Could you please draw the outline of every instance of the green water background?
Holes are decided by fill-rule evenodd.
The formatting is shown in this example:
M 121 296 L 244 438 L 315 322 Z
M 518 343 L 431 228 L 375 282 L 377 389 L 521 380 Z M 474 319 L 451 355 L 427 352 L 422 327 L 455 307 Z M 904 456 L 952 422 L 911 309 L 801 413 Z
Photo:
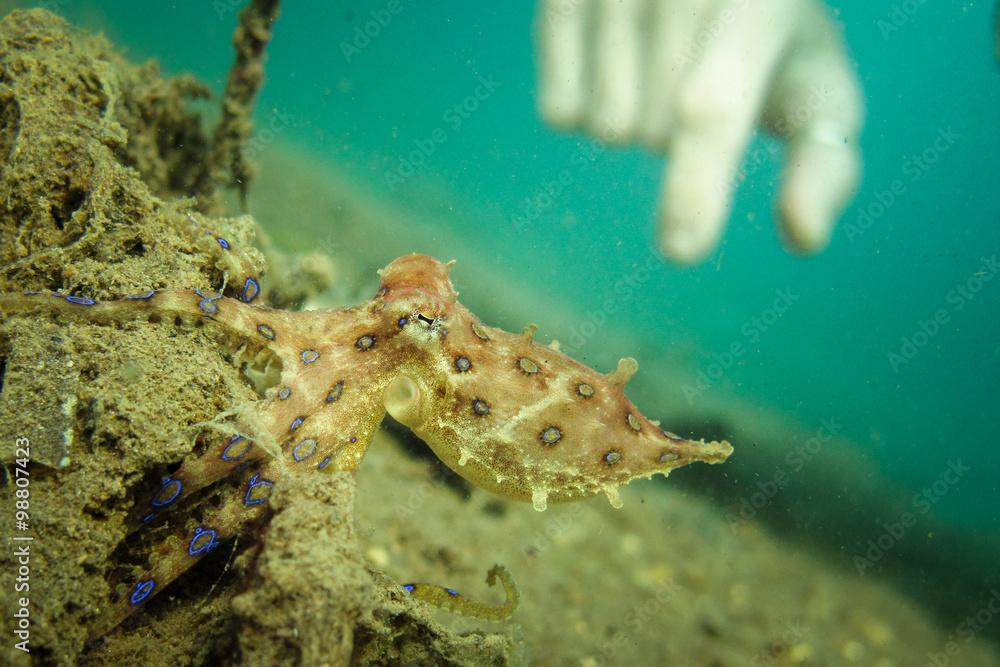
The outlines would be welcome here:
M 710 261 L 696 268 L 678 268 L 655 259 L 652 216 L 665 160 L 635 150 L 604 150 L 581 137 L 552 133 L 536 116 L 532 3 L 285 2 L 270 51 L 257 120 L 281 141 L 298 143 L 342 168 L 366 190 L 436 219 L 479 255 L 573 306 L 584 321 L 610 298 L 619 304 L 609 326 L 627 328 L 657 342 L 665 354 L 684 353 L 705 373 L 726 365 L 718 356 L 737 342 L 745 349 L 707 389 L 771 406 L 816 429 L 829 417 L 871 452 L 882 474 L 917 491 L 939 480 L 949 461 L 960 460 L 972 468 L 934 506 L 938 515 L 981 534 L 999 536 L 997 426 L 1000 398 L 1000 280 L 981 261 L 1000 252 L 1000 77 L 994 46 L 994 8 L 991 2 L 834 2 L 867 97 L 868 117 L 862 139 L 865 179 L 826 253 L 806 260 L 785 253 L 775 232 L 773 204 L 780 177 L 781 144 L 761 136 L 751 149 L 766 159 L 749 159 L 723 245 Z M 158 59 L 166 73 L 192 72 L 221 92 L 232 57 L 230 38 L 240 4 L 229 0 L 81 3 L 64 0 L 45 4 L 80 25 L 101 30 L 133 60 Z M 893 369 L 889 354 L 902 352 L 904 338 L 922 343 L 921 326 L 941 310 L 949 320 L 907 362 Z M 795 295 L 793 305 L 764 331 L 754 325 L 784 289 Z M 644 265 L 654 268 L 624 303 L 614 285 Z M 525 207 L 560 181 L 559 192 L 528 220 Z M 417 150 L 423 165 L 396 184 L 391 178 Z M 971 299 L 953 295 L 971 279 L 983 286 Z M 469 114 L 455 112 L 479 86 L 481 98 Z M 292 245 L 311 249 L 317 241 L 304 233 Z M 583 345 L 583 356 L 601 342 L 599 332 Z M 372 11 L 383 12 L 383 24 L 373 29 Z M 353 42 L 366 23 L 372 38 Z M 503 284 L 492 298 L 504 299 Z

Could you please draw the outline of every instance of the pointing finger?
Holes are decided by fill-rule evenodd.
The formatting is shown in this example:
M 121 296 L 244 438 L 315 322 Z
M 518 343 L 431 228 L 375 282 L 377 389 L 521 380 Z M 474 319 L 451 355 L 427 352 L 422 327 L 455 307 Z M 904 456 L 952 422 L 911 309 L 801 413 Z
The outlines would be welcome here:
M 778 133 L 791 139 L 779 202 L 779 219 L 786 241 L 792 250 L 815 253 L 827 244 L 835 221 L 854 192 L 860 173 L 860 156 L 856 141 L 862 123 L 863 99 L 858 82 L 842 50 L 833 25 L 820 7 L 813 18 L 815 37 L 804 41 L 809 51 L 790 60 L 789 70 L 780 74 L 775 91 L 776 109 L 768 113 L 768 125 Z
M 539 58 L 539 107 L 542 117 L 553 126 L 565 129 L 572 129 L 580 125 L 584 119 L 587 100 L 585 88 L 586 50 L 586 20 L 590 2 L 586 0 L 541 0 L 536 28 Z
M 708 37 L 701 30 L 712 15 L 711 7 L 718 0 L 689 0 L 683 3 L 672 0 L 653 0 L 647 19 L 649 44 L 645 69 L 642 74 L 644 93 L 640 114 L 639 133 L 644 145 L 650 148 L 666 149 L 673 121 L 673 108 L 676 102 L 676 95 L 684 76 L 700 58 L 705 44 L 698 37 Z
M 640 92 L 640 60 L 643 55 L 640 34 L 640 24 L 646 4 L 646 0 L 596 0 L 595 43 L 592 77 L 592 104 L 588 121 L 590 131 L 615 143 L 625 143 L 635 137 L 639 114 Z
M 704 258 L 716 245 L 729 213 L 735 175 L 758 119 L 769 81 L 779 58 L 789 42 L 797 8 L 797 0 L 780 0 L 752 3 L 741 0 L 732 0 L 705 29 L 712 35 L 703 58 L 694 68 L 680 93 L 678 123 L 672 146 L 672 159 L 664 184 L 660 214 L 661 249 L 668 256 L 683 262 L 695 262 Z

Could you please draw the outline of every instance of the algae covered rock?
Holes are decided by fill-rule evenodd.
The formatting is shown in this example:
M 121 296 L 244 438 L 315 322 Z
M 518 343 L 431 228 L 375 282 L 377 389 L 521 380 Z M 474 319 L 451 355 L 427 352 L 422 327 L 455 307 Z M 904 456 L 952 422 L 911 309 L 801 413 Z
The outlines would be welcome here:
M 0 441 L 14 444 L 3 451 L 7 492 L 20 485 L 17 474 L 29 479 L 23 524 L 5 512 L 6 534 L 32 538 L 22 552 L 27 574 L 18 575 L 18 554 L 9 549 L 2 555 L 0 585 L 10 592 L 20 575 L 26 607 L 29 653 L 7 647 L 4 658 L 14 664 L 197 664 L 260 660 L 299 665 L 324 653 L 332 665 L 348 658 L 359 664 L 377 664 L 389 653 L 428 664 L 491 656 L 486 662 L 504 664 L 507 644 L 503 639 L 471 643 L 432 624 L 388 579 L 372 575 L 359 555 L 353 530 L 353 477 L 331 487 L 306 486 L 275 494 L 276 520 L 263 540 L 249 534 L 217 551 L 152 607 L 109 634 L 101 631 L 100 618 L 127 580 L 147 565 L 144 546 L 159 533 L 129 535 L 125 520 L 137 497 L 216 433 L 206 426 L 220 415 L 260 398 L 257 387 L 240 371 L 240 358 L 198 322 L 154 317 L 115 322 L 37 315 L 0 319 Z M 209 92 L 190 77 L 162 78 L 154 62 L 137 67 L 120 58 L 105 39 L 80 33 L 46 10 L 12 12 L 0 26 L 0 292 L 56 293 L 85 303 L 163 288 L 199 288 L 234 294 L 245 276 L 260 276 L 266 268 L 263 254 L 254 247 L 257 226 L 249 216 L 224 217 L 221 192 L 227 170 L 246 172 L 235 145 L 250 132 L 247 119 L 230 113 L 235 130 L 217 131 L 213 140 L 186 103 Z M 329 264 L 315 258 L 296 264 L 277 258 L 280 270 L 301 280 L 261 296 L 276 306 L 300 300 L 329 280 Z M 253 81 L 238 73 L 234 78 L 245 101 Z M 4 631 L 11 637 L 20 620 L 5 613 Z M 260 29 L 237 31 L 237 39 L 261 40 Z M 324 554 L 303 570 L 302 558 L 318 549 Z M 255 69 L 244 48 L 236 68 Z M 301 578 L 304 573 L 326 577 L 322 587 Z

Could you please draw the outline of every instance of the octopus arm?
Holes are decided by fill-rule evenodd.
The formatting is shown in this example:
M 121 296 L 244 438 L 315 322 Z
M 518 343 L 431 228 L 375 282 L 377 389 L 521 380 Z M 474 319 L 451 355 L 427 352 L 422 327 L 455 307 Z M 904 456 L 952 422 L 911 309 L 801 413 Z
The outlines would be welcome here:
M 487 574 L 486 583 L 492 587 L 499 581 L 505 591 L 505 601 L 496 605 L 479 602 L 466 597 L 454 589 L 426 583 L 411 583 L 403 585 L 403 589 L 416 599 L 426 603 L 461 615 L 490 620 L 503 620 L 512 616 L 519 603 L 519 593 L 509 571 L 501 565 L 494 565 Z
M 147 561 L 150 565 L 141 574 L 124 583 L 124 592 L 104 613 L 98 625 L 106 631 L 112 629 L 158 594 L 172 582 L 227 540 L 241 532 L 245 526 L 260 517 L 268 499 L 275 475 L 274 467 L 266 465 L 259 471 L 249 470 L 244 473 L 244 480 L 238 488 L 227 487 L 219 490 L 218 507 L 209 502 L 207 516 L 199 523 L 191 523 L 160 540 L 150 549 Z M 128 539 L 140 539 L 137 535 Z

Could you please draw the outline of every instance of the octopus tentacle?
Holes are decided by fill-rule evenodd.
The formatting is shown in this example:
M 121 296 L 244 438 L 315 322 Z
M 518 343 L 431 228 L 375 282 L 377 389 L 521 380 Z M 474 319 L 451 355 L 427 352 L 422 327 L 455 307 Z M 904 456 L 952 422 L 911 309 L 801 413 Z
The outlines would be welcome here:
M 244 482 L 236 489 L 225 489 L 219 506 L 200 522 L 183 527 L 155 544 L 148 555 L 149 568 L 128 584 L 127 591 L 105 611 L 100 626 L 105 629 L 112 629 L 145 604 L 217 547 L 242 531 L 248 524 L 260 519 L 266 506 L 276 476 L 272 466 L 266 465 L 259 470 L 249 470 L 244 473 Z
M 642 415 L 625 394 L 625 386 L 638 369 L 638 362 L 626 356 L 610 373 L 602 374 L 564 355 L 557 344 L 543 345 L 535 340 L 537 326 L 529 325 L 519 335 L 485 325 L 460 303 L 448 275 L 451 267 L 427 256 L 409 255 L 397 259 L 380 272 L 381 282 L 374 299 L 358 307 L 325 311 L 285 312 L 249 305 L 260 288 L 250 277 L 239 300 L 202 290 L 153 290 L 119 300 L 98 303 L 86 297 L 38 294 L 0 295 L 0 315 L 47 313 L 98 320 L 120 320 L 169 316 L 224 332 L 223 347 L 231 351 L 257 386 L 263 398 L 237 410 L 228 436 L 166 478 L 135 508 L 128 539 L 155 539 L 155 534 L 137 534 L 133 530 L 196 492 L 249 465 L 240 494 L 231 494 L 202 520 L 162 542 L 153 551 L 151 568 L 115 605 L 108 618 L 117 623 L 194 564 L 203 555 L 259 516 L 273 482 L 294 483 L 296 476 L 331 470 L 356 471 L 386 411 L 427 443 L 444 463 L 473 483 L 501 495 L 531 502 L 540 511 L 551 501 L 565 501 L 603 492 L 617 508 L 620 485 L 694 462 L 720 463 L 733 451 L 728 442 L 695 441 L 672 434 Z M 415 583 L 408 588 L 416 597 L 461 613 L 487 618 L 508 617 L 517 603 L 517 593 L 507 571 L 497 567 L 490 571 L 490 585 L 499 577 L 508 598 L 496 607 L 471 602 L 446 588 Z M 226 251 L 225 243 L 205 236 Z
M 486 578 L 487 585 L 493 587 L 498 578 L 506 595 L 505 601 L 497 605 L 490 605 L 467 598 L 454 589 L 426 583 L 409 583 L 403 585 L 403 589 L 416 599 L 454 613 L 489 620 L 503 620 L 511 617 L 519 604 L 519 593 L 508 570 L 498 563 L 490 569 Z

